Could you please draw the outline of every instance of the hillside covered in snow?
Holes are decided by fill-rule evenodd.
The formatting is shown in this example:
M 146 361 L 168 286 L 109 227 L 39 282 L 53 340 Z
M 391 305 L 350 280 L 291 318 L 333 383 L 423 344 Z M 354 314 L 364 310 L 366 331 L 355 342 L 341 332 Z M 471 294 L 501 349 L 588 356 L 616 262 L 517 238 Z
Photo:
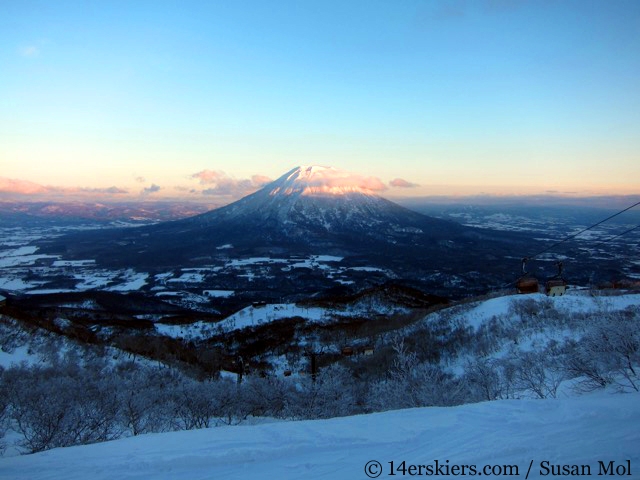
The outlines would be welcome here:
M 525 479 L 554 478 L 568 474 L 629 478 L 637 478 L 640 473 L 640 397 L 637 393 L 624 395 L 601 392 L 580 397 L 551 400 L 506 400 L 466 405 L 450 408 L 422 408 L 316 421 L 286 422 L 146 435 L 99 444 L 57 449 L 33 455 L 0 459 L 0 479 L 57 480 L 118 479 L 276 479 L 287 480 L 393 478 L 436 476 L 442 477 L 465 476 L 504 477 Z
M 418 475 L 437 464 L 441 468 L 466 465 L 466 475 L 507 473 L 522 478 L 543 478 L 580 468 L 596 476 L 600 471 L 634 478 L 640 459 L 638 422 L 640 418 L 640 296 L 636 293 L 572 289 L 564 297 L 550 298 L 543 295 L 498 296 L 441 307 L 423 314 L 394 314 L 368 325 L 364 336 L 353 331 L 348 342 L 370 346 L 368 353 L 357 347 L 347 356 L 339 354 L 345 338 L 340 333 L 317 337 L 306 325 L 328 328 L 324 320 L 318 324 L 319 307 L 263 306 L 255 309 L 250 323 L 226 322 L 227 334 L 282 332 L 290 323 L 299 337 L 286 340 L 306 343 L 307 353 L 281 349 L 262 359 L 276 366 L 269 374 L 222 374 L 209 377 L 173 362 L 168 355 L 163 362 L 127 351 L 127 342 L 110 345 L 81 342 L 73 323 L 60 317 L 49 330 L 1 315 L 0 442 L 5 457 L 0 459 L 0 478 L 326 478 L 366 478 L 368 473 Z M 157 337 L 128 337 L 130 342 L 144 341 L 160 349 L 162 336 L 178 334 L 160 329 Z M 189 342 L 210 341 L 195 334 Z

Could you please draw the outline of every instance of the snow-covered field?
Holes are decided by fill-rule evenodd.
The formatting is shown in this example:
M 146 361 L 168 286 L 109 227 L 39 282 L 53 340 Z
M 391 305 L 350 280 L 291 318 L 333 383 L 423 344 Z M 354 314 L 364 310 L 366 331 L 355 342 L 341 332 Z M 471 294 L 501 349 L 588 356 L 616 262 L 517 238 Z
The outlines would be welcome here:
M 274 423 L 144 435 L 100 444 L 56 449 L 32 455 L 0 459 L 0 479 L 79 479 L 275 479 L 284 480 L 398 478 L 426 476 L 430 467 L 440 477 L 461 476 L 463 465 L 467 477 L 473 473 L 490 478 L 504 476 L 523 479 L 556 478 L 552 469 L 563 465 L 594 477 L 611 472 L 627 479 L 640 478 L 640 394 L 618 394 L 599 392 L 591 395 L 553 400 L 510 400 L 480 403 L 449 408 L 423 408 L 325 420 Z
M 39 247 L 30 244 L 34 241 L 61 235 L 59 230 L 50 234 L 37 228 L 11 229 L 0 226 L 0 288 L 13 293 L 46 294 L 95 290 L 105 290 L 117 292 L 130 292 L 148 288 L 153 291 L 194 289 L 202 289 L 204 295 L 209 297 L 198 303 L 208 303 L 211 297 L 230 296 L 223 294 L 230 288 L 216 288 L 226 283 L 216 278 L 220 276 L 246 279 L 250 282 L 260 278 L 269 278 L 273 275 L 272 271 L 285 272 L 303 268 L 322 272 L 337 283 L 352 283 L 349 279 L 350 269 L 340 264 L 344 257 L 320 254 L 303 257 L 280 258 L 272 257 L 229 258 L 224 254 L 211 265 L 195 268 L 185 268 L 151 275 L 147 272 L 136 271 L 132 269 L 109 269 L 99 268 L 94 259 L 69 260 L 56 255 L 46 255 L 39 253 Z M 175 300 L 187 307 L 192 306 L 193 300 L 188 293 L 178 292 Z M 353 271 L 380 271 L 372 267 L 362 267 Z M 233 245 L 224 245 L 216 249 L 227 251 L 233 249 Z M 70 232 L 82 227 L 68 227 L 66 231 Z

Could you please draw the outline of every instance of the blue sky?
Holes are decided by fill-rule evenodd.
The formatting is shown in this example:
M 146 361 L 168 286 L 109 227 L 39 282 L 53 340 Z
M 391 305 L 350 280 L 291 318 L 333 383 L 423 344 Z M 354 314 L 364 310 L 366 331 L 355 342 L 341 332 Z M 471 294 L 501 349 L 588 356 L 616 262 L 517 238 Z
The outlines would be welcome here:
M 60 191 L 116 189 L 135 194 L 196 197 L 216 191 L 202 179 L 225 178 L 229 185 L 245 185 L 253 178 L 275 178 L 299 164 L 331 165 L 390 182 L 398 177 L 419 187 L 389 188 L 388 195 L 424 195 L 438 193 L 540 193 L 555 191 L 586 193 L 639 193 L 640 181 L 640 1 L 601 0 L 301 1 L 163 1 L 41 2 L 18 0 L 0 3 L 0 176 L 18 191 L 23 182 L 60 187 Z

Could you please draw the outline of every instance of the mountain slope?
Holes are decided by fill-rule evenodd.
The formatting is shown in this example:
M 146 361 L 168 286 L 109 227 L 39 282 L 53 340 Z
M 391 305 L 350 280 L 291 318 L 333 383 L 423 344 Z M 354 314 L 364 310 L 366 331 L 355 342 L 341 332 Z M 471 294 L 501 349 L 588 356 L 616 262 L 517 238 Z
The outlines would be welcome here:
M 636 428 L 640 421 L 640 404 L 637 394 L 614 395 L 606 391 L 581 397 L 558 400 L 508 400 L 466 405 L 450 408 L 424 408 L 315 421 L 291 422 L 145 435 L 99 444 L 57 449 L 33 455 L 0 459 L 0 479 L 74 479 L 147 478 L 161 479 L 206 478 L 250 479 L 263 478 L 296 479 L 343 479 L 366 478 L 365 465 L 369 466 L 368 474 L 381 473 L 380 478 L 388 478 L 392 461 L 397 478 L 402 478 L 402 461 L 407 469 L 412 465 L 441 466 L 439 476 L 453 475 L 453 465 L 467 465 L 466 476 L 471 476 L 472 468 L 483 476 L 511 475 L 516 478 L 552 478 L 551 465 L 588 465 L 592 476 L 617 470 L 627 478 L 634 478 L 640 466 L 640 431 Z
M 257 251 L 277 251 L 284 247 L 295 253 L 318 253 L 318 248 L 327 248 L 353 254 L 375 251 L 385 248 L 395 250 L 400 246 L 421 246 L 436 251 L 445 247 L 460 251 L 480 241 L 507 239 L 508 235 L 497 236 L 485 231 L 474 230 L 455 223 L 426 216 L 400 206 L 377 195 L 342 171 L 328 167 L 297 167 L 255 193 L 224 207 L 186 219 L 133 229 L 95 232 L 76 236 L 73 240 L 65 239 L 68 254 L 75 257 L 93 255 L 104 260 L 111 255 L 104 250 L 110 245 L 119 249 L 124 265 L 156 265 L 160 263 L 183 264 L 197 257 L 216 255 L 216 247 L 226 244 Z
M 350 178 L 340 170 L 327 167 L 298 167 L 255 193 L 222 208 L 173 224 L 167 224 L 151 229 L 156 234 L 173 234 L 186 231 L 202 231 L 211 237 L 241 245 L 255 245 L 257 235 L 267 246 L 296 246 L 304 250 L 305 246 L 325 246 L 335 243 L 357 242 L 410 243 L 413 237 L 426 235 L 433 239 L 442 239 L 461 234 L 465 229 L 454 223 L 425 216 L 407 209 L 376 195 L 370 190 L 355 183 L 349 183 Z

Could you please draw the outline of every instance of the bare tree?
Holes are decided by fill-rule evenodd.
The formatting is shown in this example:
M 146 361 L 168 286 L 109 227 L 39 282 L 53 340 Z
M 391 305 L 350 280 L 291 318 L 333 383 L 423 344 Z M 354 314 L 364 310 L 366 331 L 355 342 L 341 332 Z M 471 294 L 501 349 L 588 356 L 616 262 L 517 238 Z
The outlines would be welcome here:
M 354 399 L 351 385 L 354 377 L 343 367 L 335 364 L 321 370 L 314 381 L 307 377 L 303 378 L 296 390 L 291 390 L 286 410 L 289 417 L 306 419 L 325 418 L 348 415 L 354 411 Z
M 557 363 L 555 357 L 548 351 L 545 352 L 533 351 L 524 352 L 520 351 L 512 358 L 514 363 L 515 373 L 515 388 L 524 392 L 530 392 L 536 397 L 541 399 L 550 398 L 556 398 L 558 389 L 562 381 L 566 379 L 563 368 Z
M 567 364 L 568 371 L 575 377 L 582 377 L 576 387 L 581 391 L 588 391 L 614 384 L 622 391 L 640 391 L 640 380 L 638 369 L 640 362 L 640 315 L 637 308 L 623 312 L 617 312 L 607 311 L 602 313 L 599 320 L 584 335 L 575 346 L 574 351 Z
M 117 405 L 104 383 L 99 384 L 87 375 L 70 375 L 69 371 L 35 367 L 31 368 L 21 367 L 10 370 L 3 375 L 3 383 L 9 395 L 10 400 L 8 406 L 9 415 L 15 430 L 23 436 L 18 445 L 30 453 L 53 448 L 109 440 L 120 436 L 117 424 Z
M 497 359 L 489 359 L 481 358 L 468 363 L 465 369 L 465 374 L 464 379 L 469 386 L 472 396 L 471 400 L 475 399 L 480 400 L 494 400 L 501 399 L 516 398 L 514 387 L 514 373 L 513 365 Z
M 119 372 L 119 382 L 118 399 L 121 422 L 132 435 L 137 435 L 145 433 L 168 431 L 173 429 L 174 411 L 172 393 L 176 385 L 177 379 L 168 369 L 161 369 L 141 368 L 134 364 L 126 370 Z

